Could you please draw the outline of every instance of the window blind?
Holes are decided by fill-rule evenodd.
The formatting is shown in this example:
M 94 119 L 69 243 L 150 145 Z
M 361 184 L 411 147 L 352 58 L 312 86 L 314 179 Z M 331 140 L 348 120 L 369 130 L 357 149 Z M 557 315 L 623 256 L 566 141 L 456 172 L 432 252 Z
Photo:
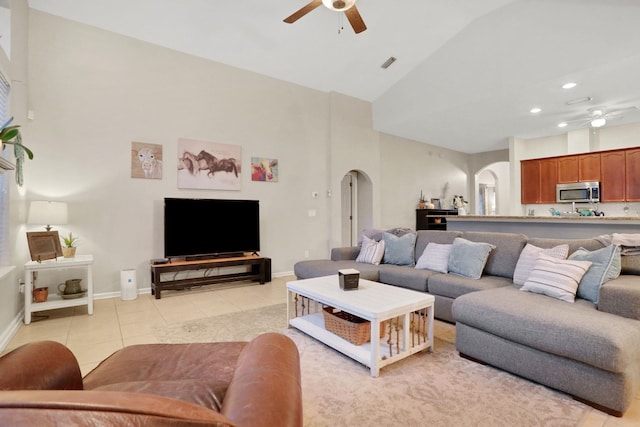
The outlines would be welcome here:
M 7 265 L 10 263 L 9 250 L 9 189 L 8 183 L 10 180 L 7 173 L 0 174 L 0 265 Z M 3 125 L 9 117 L 9 94 L 10 86 L 4 75 L 0 71 L 0 121 Z M 6 157 L 9 151 L 7 148 L 0 155 Z

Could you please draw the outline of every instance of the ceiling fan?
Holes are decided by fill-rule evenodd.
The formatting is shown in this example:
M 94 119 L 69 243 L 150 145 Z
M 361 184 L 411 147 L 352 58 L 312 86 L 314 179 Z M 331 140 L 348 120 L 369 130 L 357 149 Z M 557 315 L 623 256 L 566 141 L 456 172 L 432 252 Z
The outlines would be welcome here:
M 632 110 L 637 111 L 639 107 L 633 106 L 623 108 L 605 111 L 603 108 L 594 108 L 588 110 L 590 114 L 588 117 L 571 121 L 563 122 L 557 125 L 562 128 L 571 124 L 588 125 L 593 128 L 599 128 L 605 126 L 609 120 L 623 119 L 623 113 Z
M 309 3 L 283 20 L 287 23 L 293 23 L 318 7 L 322 4 L 329 9 L 338 12 L 344 12 L 354 31 L 357 34 L 366 30 L 367 28 L 355 4 L 357 0 L 314 0 Z

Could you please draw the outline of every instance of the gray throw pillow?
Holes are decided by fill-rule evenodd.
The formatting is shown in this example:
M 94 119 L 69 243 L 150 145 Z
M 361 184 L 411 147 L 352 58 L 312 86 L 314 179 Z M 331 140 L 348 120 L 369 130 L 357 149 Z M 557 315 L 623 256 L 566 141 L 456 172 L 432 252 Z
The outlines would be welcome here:
M 592 265 L 580 281 L 577 292 L 578 297 L 588 300 L 597 304 L 599 300 L 599 294 L 601 286 L 608 281 L 613 279 L 619 276 L 621 271 L 621 249 L 619 245 L 614 244 L 594 251 L 589 251 L 581 247 L 569 256 L 569 260 L 591 261 Z
M 489 256 L 491 250 L 496 248 L 492 244 L 480 242 L 472 242 L 463 238 L 457 237 L 453 242 L 449 256 L 448 272 L 473 279 L 479 279 L 481 276 Z
M 415 262 L 414 255 L 415 242 L 417 237 L 416 233 L 407 233 L 400 237 L 394 235 L 386 232 L 383 234 L 384 246 L 384 252 L 383 263 L 399 265 L 409 265 L 413 266 Z

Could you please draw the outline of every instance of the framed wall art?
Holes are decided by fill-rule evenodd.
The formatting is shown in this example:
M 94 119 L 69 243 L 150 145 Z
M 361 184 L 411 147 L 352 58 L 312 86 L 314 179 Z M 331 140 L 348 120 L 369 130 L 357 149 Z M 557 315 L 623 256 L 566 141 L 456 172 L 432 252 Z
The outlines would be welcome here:
M 131 151 L 131 178 L 156 179 L 162 179 L 163 175 L 163 165 L 162 161 L 163 155 L 163 147 L 159 144 L 152 144 L 137 142 L 132 142 Z
M 241 172 L 242 146 L 208 142 L 181 138 L 178 142 L 178 188 L 187 189 L 241 190 Z
M 38 262 L 59 257 L 62 257 L 62 250 L 58 231 L 47 231 L 45 232 L 27 232 L 28 245 L 32 262 L 33 261 L 38 261 Z
M 251 157 L 251 177 L 252 181 L 274 182 L 278 182 L 278 160 L 259 157 Z

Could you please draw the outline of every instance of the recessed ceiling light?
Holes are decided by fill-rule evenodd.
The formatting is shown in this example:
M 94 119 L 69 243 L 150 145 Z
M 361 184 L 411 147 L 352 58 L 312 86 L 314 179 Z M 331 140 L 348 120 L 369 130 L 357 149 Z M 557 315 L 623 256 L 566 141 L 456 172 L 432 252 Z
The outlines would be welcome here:
M 535 107 L 530 110 L 530 113 L 536 114 L 541 112 L 542 110 L 542 109 L 538 107 Z
M 574 82 L 568 82 L 563 85 L 562 86 L 563 89 L 571 89 L 577 86 L 578 85 Z
M 557 126 L 561 128 L 568 126 L 568 123 L 564 122 L 562 122 L 557 125 Z

